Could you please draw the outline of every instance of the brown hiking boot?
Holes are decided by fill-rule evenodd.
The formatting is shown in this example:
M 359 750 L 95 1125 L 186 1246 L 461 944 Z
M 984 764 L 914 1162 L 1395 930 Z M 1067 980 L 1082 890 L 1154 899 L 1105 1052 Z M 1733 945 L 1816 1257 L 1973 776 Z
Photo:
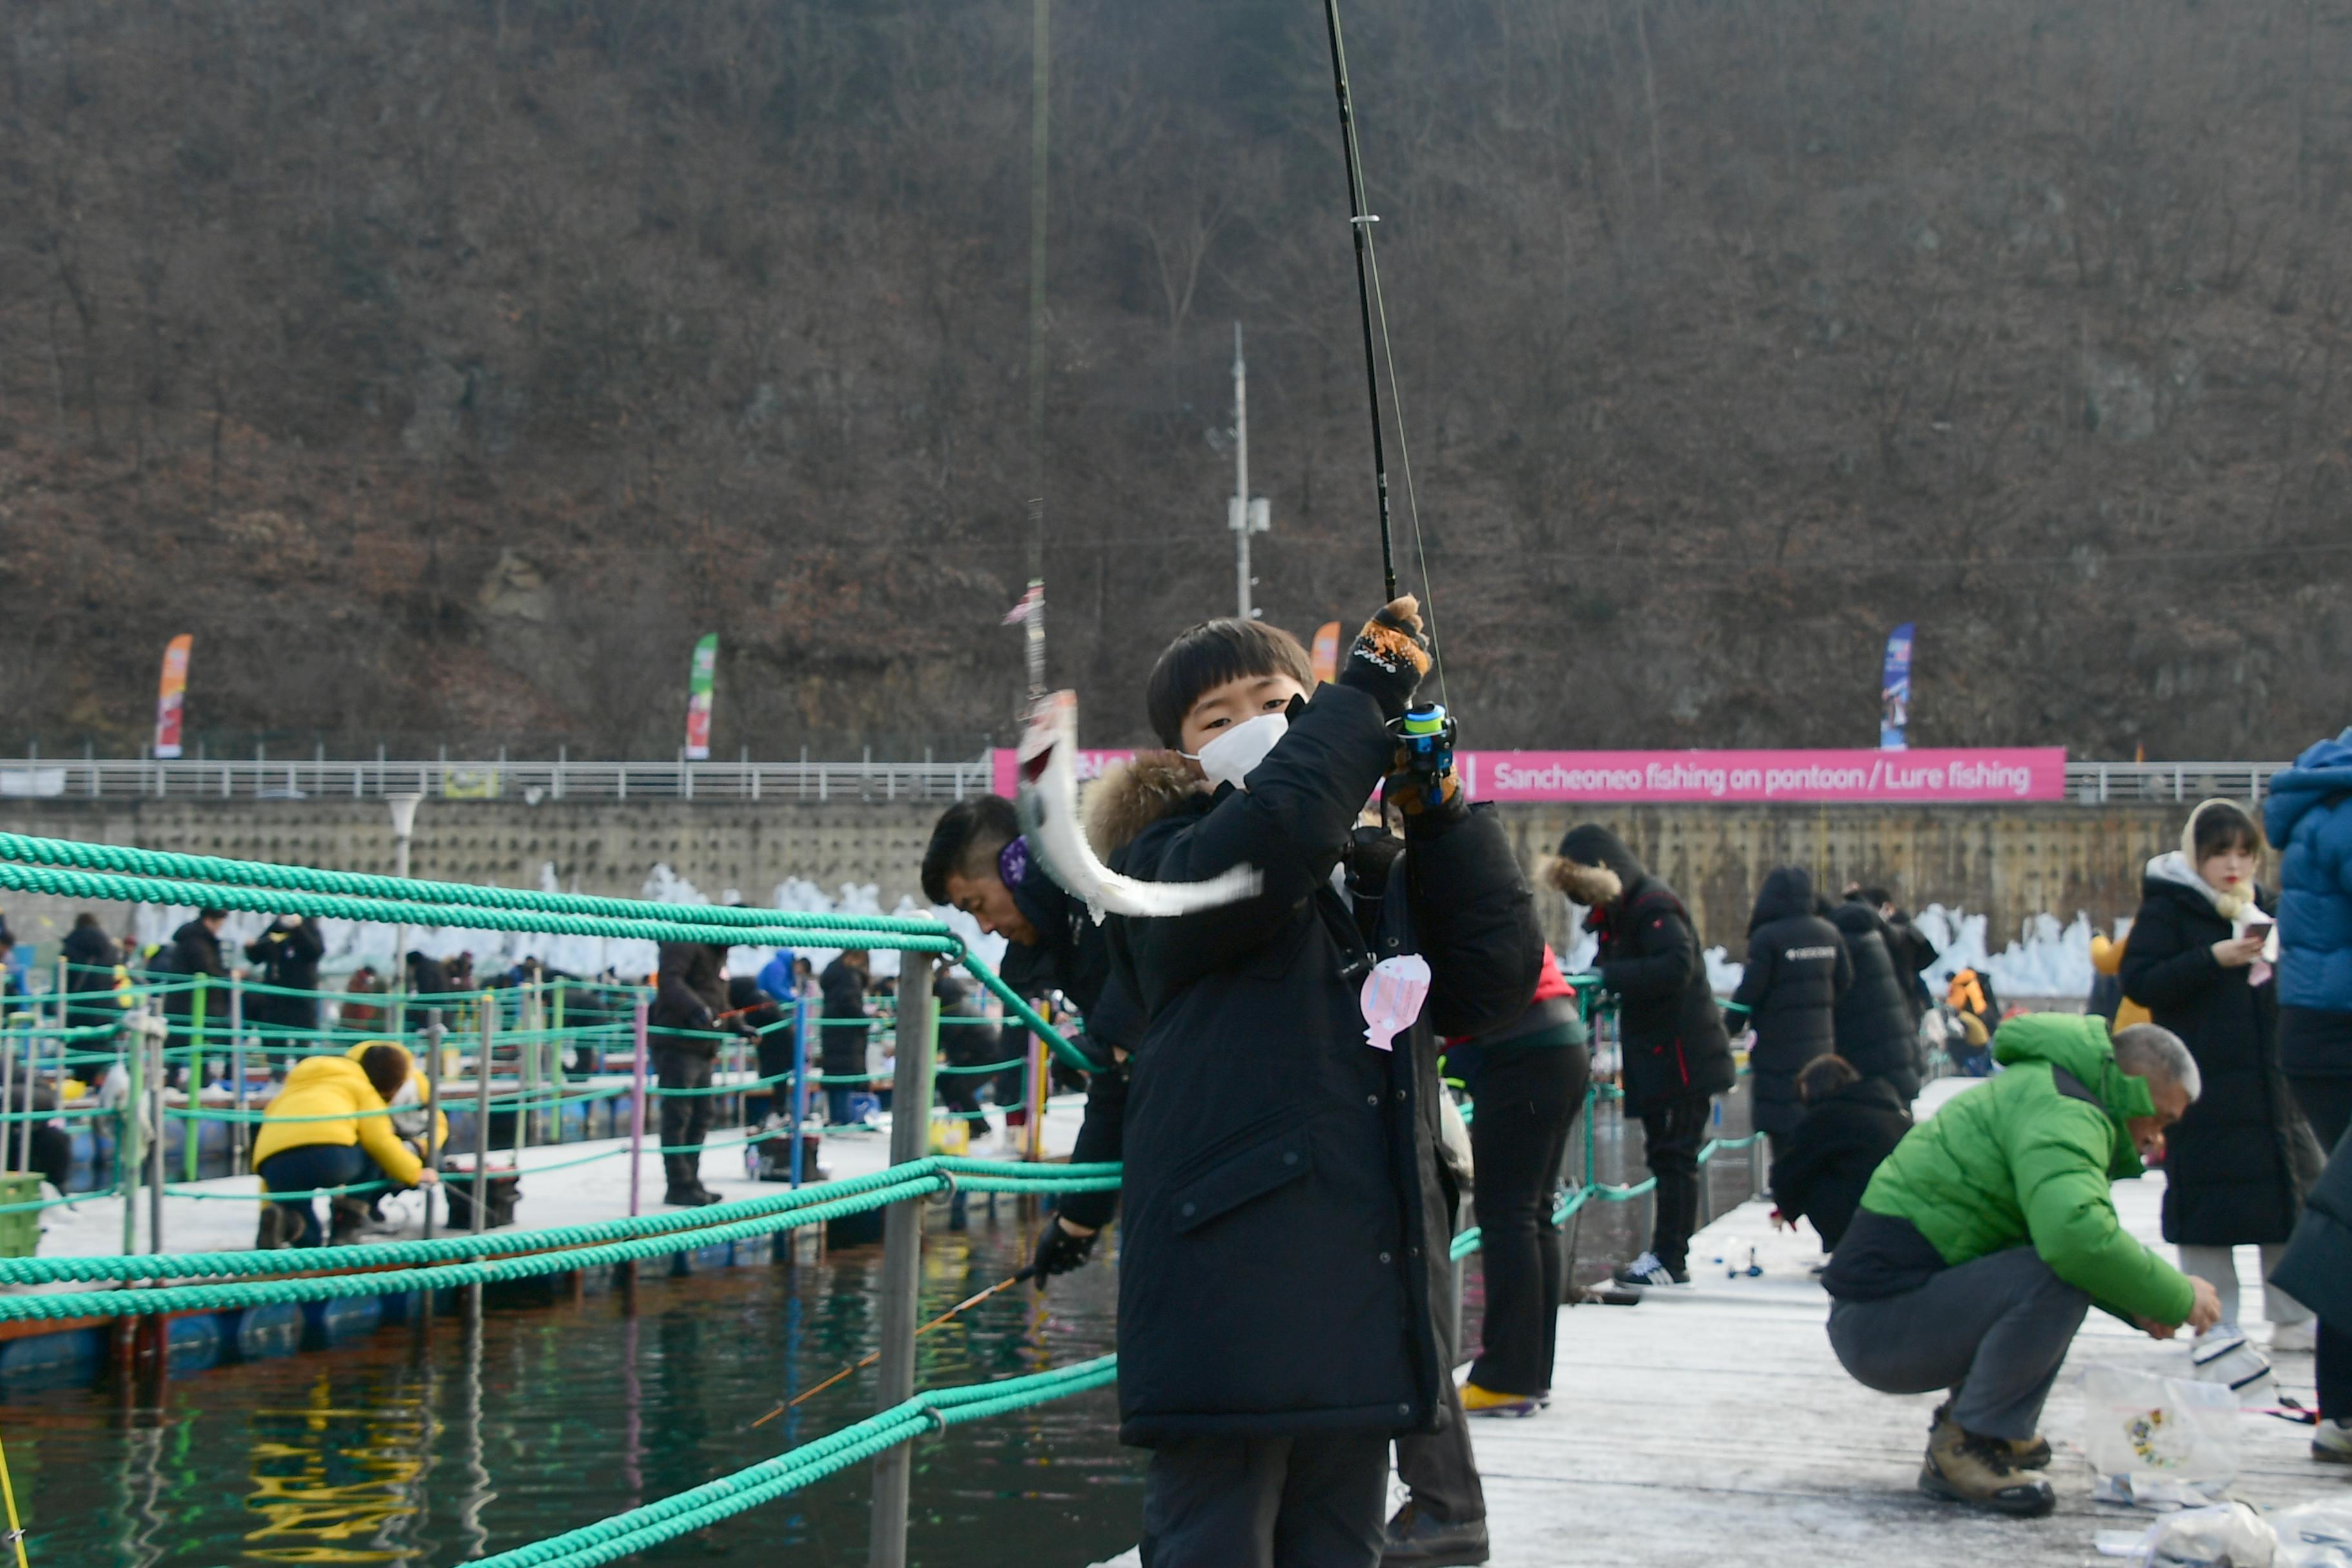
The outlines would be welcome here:
M 2028 1518 L 2046 1516 L 2055 1509 L 2055 1495 L 2047 1481 L 2029 1474 L 2013 1460 L 2008 1441 L 1969 1434 L 1948 1420 L 1939 1424 L 1931 1440 L 1918 1480 L 1919 1489 L 1931 1496 L 1975 1505 L 2014 1517 Z
M 2037 1435 L 2030 1439 L 1987 1439 L 2005 1446 L 2009 1451 L 2011 1463 L 2013 1468 L 2023 1470 L 2047 1469 L 2053 1459 L 2053 1451 L 2046 1437 Z M 1937 1407 L 1931 1417 L 1931 1447 L 1948 1426 L 1958 1431 L 1950 1417 L 1951 1402 L 1948 1400 Z

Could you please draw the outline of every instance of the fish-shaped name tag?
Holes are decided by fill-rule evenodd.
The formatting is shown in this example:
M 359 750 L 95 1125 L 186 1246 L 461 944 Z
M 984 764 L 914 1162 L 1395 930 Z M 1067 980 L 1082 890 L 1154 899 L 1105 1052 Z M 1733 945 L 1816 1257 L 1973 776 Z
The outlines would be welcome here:
M 1264 877 L 1255 867 L 1238 866 L 1198 883 L 1153 883 L 1120 876 L 1105 867 L 1087 843 L 1079 819 L 1076 769 L 1076 694 L 1066 689 L 1044 698 L 1033 712 L 1016 753 L 1019 786 L 1018 813 L 1025 838 L 1056 884 L 1087 904 L 1097 924 L 1109 912 L 1134 918 L 1172 918 L 1250 899 L 1263 889 Z
M 1381 960 L 1366 977 L 1360 992 L 1360 1005 L 1367 1026 L 1367 1043 L 1376 1049 L 1392 1050 L 1393 1037 L 1410 1027 L 1422 1012 L 1433 977 L 1428 962 L 1418 954 L 1403 954 Z

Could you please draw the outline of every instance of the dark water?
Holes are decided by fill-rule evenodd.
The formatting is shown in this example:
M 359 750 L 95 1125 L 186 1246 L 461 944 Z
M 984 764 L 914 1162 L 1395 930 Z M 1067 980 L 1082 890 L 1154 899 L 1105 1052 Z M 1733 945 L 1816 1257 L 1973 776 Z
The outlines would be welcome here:
M 646 1282 L 636 1289 L 548 1305 L 488 1305 L 479 1318 L 389 1328 L 339 1350 L 224 1368 L 173 1381 L 156 1408 L 119 1386 L 12 1394 L 0 1417 L 35 1568 L 205 1568 L 226 1563 L 374 1563 L 443 1568 L 582 1525 L 721 1476 L 873 1413 L 873 1373 L 862 1373 L 761 1428 L 751 1421 L 875 1347 L 881 1247 L 837 1248 L 819 1263 L 743 1268 Z M 1116 1444 L 1114 1393 L 1108 1388 L 927 1437 L 917 1445 L 909 1553 L 917 1563 L 1081 1565 L 1120 1552 L 1136 1540 L 1144 1457 Z M 919 1387 L 1016 1376 L 1112 1350 L 1115 1269 L 1101 1260 L 1038 1294 L 1023 1286 L 996 1297 L 922 1339 Z M 650 1563 L 758 1561 L 824 1568 L 866 1562 L 870 1463 L 635 1559 Z M 945 1204 L 931 1205 L 922 1288 L 927 1319 L 1024 1264 L 1037 1223 L 1020 1200 L 972 1198 L 964 1230 L 950 1230 Z M 1587 1204 L 1576 1232 L 1578 1282 L 1590 1283 L 1641 1248 L 1649 1209 L 1639 1202 Z M 1640 1177 L 1640 1129 L 1604 1106 L 1594 1125 L 1595 1168 L 1603 1181 Z M 1717 1212 L 1745 1195 L 1747 1159 L 1735 1153 L 1712 1169 Z M 1475 1258 L 1465 1268 L 1466 1339 L 1475 1348 L 1481 1289 Z M 1727 1111 L 1724 1136 L 1744 1131 L 1744 1092 Z
M 220 1369 L 174 1381 L 159 1408 L 137 1408 L 121 1391 L 59 1391 L 14 1397 L 0 1418 L 36 1568 L 252 1563 L 450 1565 L 564 1531 L 713 1479 L 873 1413 L 873 1373 L 861 1373 L 756 1431 L 752 1420 L 874 1347 L 881 1247 L 838 1250 L 819 1266 L 742 1268 L 640 1286 L 633 1316 L 618 1291 L 554 1306 L 488 1308 L 476 1324 L 444 1316 L 429 1331 L 394 1327 L 341 1350 Z M 1054 1563 L 1087 1563 L 1133 1544 L 1141 1457 L 1114 1442 L 1115 1400 L 1108 1389 L 953 1429 L 917 1444 L 909 1547 L 917 1563 L 1010 1562 L 1025 1544 Z M 920 1387 L 995 1379 L 1080 1361 L 1110 1349 L 1116 1277 L 1096 1267 L 1060 1281 L 1045 1297 L 1017 1287 L 922 1338 Z M 643 1562 L 767 1561 L 817 1566 L 865 1562 L 870 1463 L 645 1555 Z M 927 1317 L 1020 1268 L 1035 1231 L 1016 1200 L 1000 1199 L 994 1219 L 974 1200 L 968 1231 L 950 1234 L 937 1205 L 924 1266 Z

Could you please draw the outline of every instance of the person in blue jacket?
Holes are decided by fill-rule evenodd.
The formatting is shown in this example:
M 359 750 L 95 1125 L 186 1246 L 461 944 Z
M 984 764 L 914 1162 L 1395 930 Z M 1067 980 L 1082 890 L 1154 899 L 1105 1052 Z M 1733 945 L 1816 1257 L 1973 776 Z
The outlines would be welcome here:
M 2281 890 L 2277 905 L 2278 965 L 2278 1047 L 2283 1069 L 2322 1148 L 2333 1150 L 2352 1120 L 2352 728 L 2307 748 L 2292 766 L 2273 775 L 2264 810 L 2265 835 L 2279 852 Z

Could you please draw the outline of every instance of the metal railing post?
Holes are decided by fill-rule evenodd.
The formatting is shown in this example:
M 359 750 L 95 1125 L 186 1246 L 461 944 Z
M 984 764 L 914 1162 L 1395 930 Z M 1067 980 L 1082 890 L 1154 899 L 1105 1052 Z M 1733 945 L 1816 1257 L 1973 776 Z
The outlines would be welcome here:
M 893 1089 L 891 1153 L 894 1166 L 927 1155 L 936 1044 L 936 1013 L 931 987 L 932 954 L 902 951 L 897 990 L 897 1047 Z M 918 1316 L 924 1203 L 902 1200 L 886 1209 L 877 1409 L 887 1410 L 912 1397 L 916 1370 L 915 1336 Z M 876 1458 L 873 1481 L 869 1568 L 905 1568 L 912 1455 L 908 1445 L 899 1443 Z
M 443 1116 L 441 1083 L 443 1070 L 445 1030 L 439 1007 L 429 1008 L 424 1034 L 427 1057 L 425 1070 L 427 1108 L 424 1164 L 436 1173 L 442 1169 L 440 1126 Z M 425 1191 L 423 1235 L 425 1239 L 432 1239 L 435 1230 L 435 1205 L 433 1190 Z
M 154 1056 L 152 1079 L 149 1086 L 153 1137 L 151 1152 L 150 1230 L 151 1251 L 159 1255 L 164 1251 L 165 1163 L 166 1142 L 164 1088 L 166 1079 L 165 1036 L 158 1035 L 152 1040 Z
M 807 1065 L 811 987 L 795 981 L 792 1068 L 790 1089 L 791 1143 L 789 1152 L 789 1183 L 792 1187 L 799 1187 L 803 1182 L 803 1129 L 807 1117 Z
M 496 1026 L 496 1005 L 493 996 L 486 992 L 478 1009 L 479 1023 L 478 1059 L 477 1068 L 476 1114 L 473 1134 L 473 1158 L 471 1232 L 479 1235 L 485 1228 L 488 1205 L 488 1156 L 491 1073 Z
M 632 1071 L 633 1082 L 629 1162 L 630 1165 L 629 1212 L 633 1216 L 640 1213 L 642 1175 L 641 1152 L 646 1123 L 648 1005 L 642 994 L 635 1002 L 633 1026 L 634 1048 Z
M 200 1110 L 201 1091 L 204 1079 L 204 1041 L 207 1025 L 209 975 L 198 974 L 191 1005 L 189 1056 L 186 1081 L 189 1110 Z M 191 1117 L 184 1130 L 183 1181 L 193 1184 L 198 1177 L 198 1150 L 197 1122 Z M 163 1144 L 160 1119 L 158 1122 L 158 1147 Z
M 247 1094 L 244 1037 L 243 981 L 232 975 L 229 999 L 230 1056 L 235 1110 L 231 1132 L 230 1174 L 242 1173 L 248 1142 L 247 1127 L 244 1119 L 247 1110 Z
M 122 1200 L 122 1254 L 136 1252 L 137 1197 L 143 1154 L 141 1134 L 141 1118 L 143 1110 L 146 1058 L 150 1043 L 145 1020 L 152 1018 L 157 1005 L 152 996 L 143 1003 L 138 1016 L 143 1022 L 124 1035 L 121 1067 L 126 1078 L 115 1152 L 116 1183 Z

